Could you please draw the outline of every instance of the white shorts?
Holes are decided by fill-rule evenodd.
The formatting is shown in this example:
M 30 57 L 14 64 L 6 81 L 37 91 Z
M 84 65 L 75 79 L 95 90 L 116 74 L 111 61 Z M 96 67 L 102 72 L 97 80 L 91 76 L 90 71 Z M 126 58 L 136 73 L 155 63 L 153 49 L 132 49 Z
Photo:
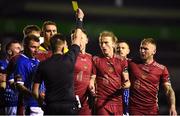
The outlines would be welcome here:
M 40 108 L 42 107 L 30 107 L 30 116 L 43 116 L 44 115 L 44 111 Z

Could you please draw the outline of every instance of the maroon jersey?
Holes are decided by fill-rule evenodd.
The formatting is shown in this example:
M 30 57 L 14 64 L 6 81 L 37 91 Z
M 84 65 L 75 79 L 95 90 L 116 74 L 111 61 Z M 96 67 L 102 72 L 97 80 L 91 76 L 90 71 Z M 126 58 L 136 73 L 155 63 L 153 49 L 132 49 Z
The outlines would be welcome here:
M 120 89 L 122 84 L 121 85 L 121 80 L 123 80 L 121 76 L 123 71 L 127 68 L 127 62 L 125 59 L 121 59 L 115 56 L 112 58 L 108 59 L 104 57 L 94 57 L 93 59 L 94 63 L 93 70 L 93 74 L 96 75 L 97 90 L 97 102 L 96 104 L 97 110 L 102 110 L 97 114 L 101 113 L 104 114 L 103 107 L 106 109 L 108 109 L 108 113 L 109 112 L 116 115 L 117 114 L 122 114 L 122 93 Z M 113 108 L 110 107 L 113 105 Z M 118 112 L 117 110 L 118 108 Z M 119 113 L 116 113 L 117 112 Z
M 52 52 L 51 51 L 47 51 L 39 50 L 37 54 L 36 53 L 36 58 L 41 61 L 47 60 L 46 59 L 51 57 L 52 56 Z
M 147 114 L 158 114 L 158 98 L 157 98 L 159 87 L 160 82 L 164 83 L 169 81 L 169 75 L 168 71 L 166 67 L 160 64 L 155 61 L 150 64 L 145 64 L 141 62 L 135 61 L 131 61 L 129 62 L 130 76 L 131 83 L 130 100 L 130 107 L 129 105 L 130 110 L 129 113 L 135 115 L 142 114 L 146 115 Z
M 74 85 L 75 95 L 78 95 L 79 96 L 82 107 L 80 111 L 79 112 L 80 116 L 81 114 L 84 115 L 90 115 L 91 113 L 91 111 L 88 104 L 88 97 L 89 93 L 88 95 L 89 90 L 88 88 L 90 80 L 90 77 L 92 73 L 92 57 L 91 55 L 86 53 L 87 54 L 82 54 L 80 53 L 77 58 L 75 65 L 74 76 Z

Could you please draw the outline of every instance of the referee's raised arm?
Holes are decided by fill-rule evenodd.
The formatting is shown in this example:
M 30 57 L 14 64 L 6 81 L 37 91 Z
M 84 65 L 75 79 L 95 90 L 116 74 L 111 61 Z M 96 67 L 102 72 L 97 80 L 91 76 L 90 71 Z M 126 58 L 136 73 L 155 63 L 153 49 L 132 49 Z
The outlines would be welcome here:
M 84 13 L 83 12 L 79 7 L 76 13 L 76 28 L 75 32 L 73 36 L 73 39 L 72 44 L 76 44 L 76 45 L 80 46 L 81 37 L 82 35 L 83 23 Z

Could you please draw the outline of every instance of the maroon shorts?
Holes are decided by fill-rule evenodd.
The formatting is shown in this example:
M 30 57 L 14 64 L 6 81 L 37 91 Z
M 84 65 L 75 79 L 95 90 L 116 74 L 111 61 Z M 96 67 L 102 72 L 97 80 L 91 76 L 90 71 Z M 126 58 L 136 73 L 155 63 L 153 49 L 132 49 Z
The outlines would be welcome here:
M 123 109 L 122 104 L 112 103 L 104 104 L 105 102 L 104 103 L 98 102 L 96 104 L 96 111 L 97 115 L 122 115 L 123 113 Z
M 150 108 L 150 110 L 146 109 L 145 111 L 145 109 L 141 110 L 143 109 L 140 109 L 136 108 L 138 109 L 133 108 L 132 110 L 130 107 L 129 112 L 129 114 L 132 115 L 158 115 L 159 113 L 157 109 Z

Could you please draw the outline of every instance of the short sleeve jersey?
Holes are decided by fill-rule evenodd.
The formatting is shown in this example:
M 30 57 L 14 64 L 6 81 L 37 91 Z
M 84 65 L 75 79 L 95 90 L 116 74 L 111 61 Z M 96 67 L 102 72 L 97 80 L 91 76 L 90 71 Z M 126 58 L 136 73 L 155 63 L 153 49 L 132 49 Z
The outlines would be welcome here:
M 15 66 L 15 68 L 14 75 L 18 75 L 22 77 L 22 80 L 21 80 L 16 83 L 23 83 L 25 87 L 26 87 L 30 90 L 32 89 L 32 85 L 33 81 L 37 68 L 38 64 L 39 64 L 39 60 L 38 60 L 34 58 L 30 58 L 23 54 L 21 54 L 17 60 Z M 38 105 L 37 101 L 32 97 L 25 97 L 25 105 L 28 106 L 32 106 L 37 107 Z
M 130 108 L 138 108 L 138 109 L 142 108 L 142 110 L 146 109 L 147 110 L 154 108 L 152 109 L 158 109 L 157 97 L 158 93 L 159 87 L 160 82 L 170 82 L 169 79 L 169 75 L 168 71 L 166 67 L 160 64 L 155 61 L 150 64 L 145 64 L 137 60 L 136 60 L 129 61 L 130 78 L 131 82 L 130 103 Z
M 77 96 L 78 94 L 81 99 L 84 95 L 84 97 L 87 95 L 85 95 L 87 92 L 90 80 L 90 77 L 92 73 L 92 55 L 91 55 L 87 53 L 84 54 L 80 53 L 79 54 L 76 61 L 75 65 L 74 76 L 75 93 Z
M 108 59 L 105 57 L 96 57 L 96 55 L 93 59 L 94 63 L 93 70 L 93 74 L 96 75 L 97 87 L 97 97 L 98 95 L 100 99 L 105 100 L 109 100 L 115 102 L 121 103 L 122 101 L 122 93 L 119 91 L 122 85 L 122 73 L 127 67 L 127 61 L 124 59 L 120 58 L 116 56 L 115 56 L 112 58 Z

